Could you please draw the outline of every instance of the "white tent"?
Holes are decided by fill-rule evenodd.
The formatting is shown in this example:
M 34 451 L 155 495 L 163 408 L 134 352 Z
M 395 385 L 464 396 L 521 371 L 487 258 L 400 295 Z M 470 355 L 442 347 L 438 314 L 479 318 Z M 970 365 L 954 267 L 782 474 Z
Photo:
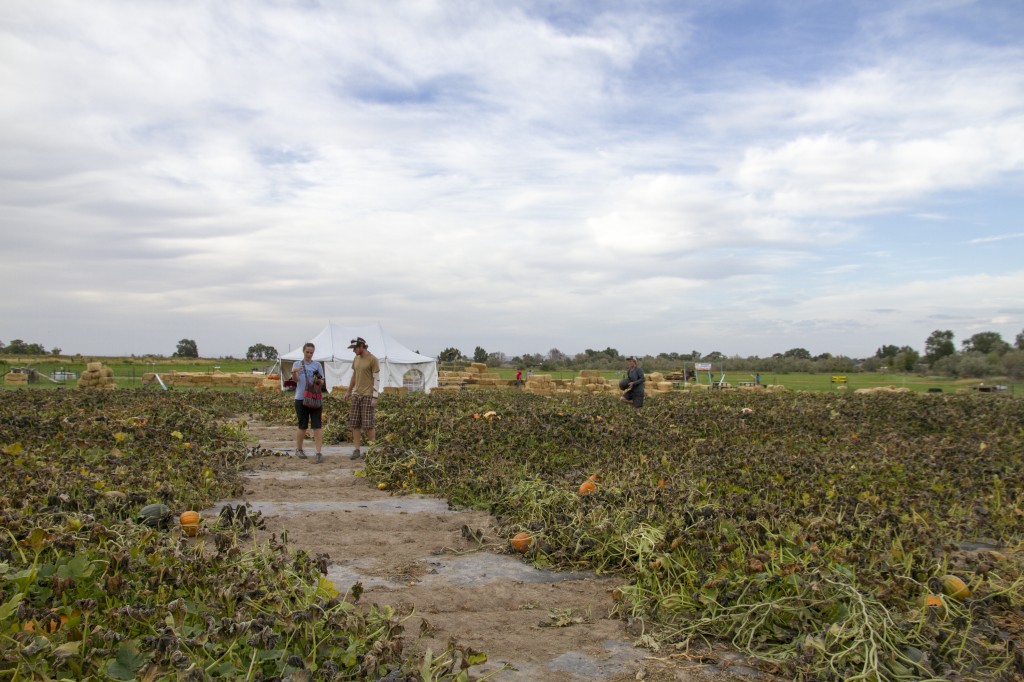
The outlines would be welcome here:
M 374 326 L 347 327 L 330 323 L 317 335 L 309 340 L 316 346 L 313 359 L 324 364 L 328 391 L 335 386 L 348 387 L 351 378 L 354 353 L 348 347 L 351 341 L 359 336 L 366 341 L 370 353 L 377 357 L 381 367 L 380 388 L 408 386 L 411 391 L 423 391 L 427 393 L 438 385 L 437 363 L 435 359 L 410 350 L 385 332 L 379 323 Z M 290 376 L 292 363 L 303 358 L 302 347 L 304 341 L 295 349 L 280 357 L 282 379 Z

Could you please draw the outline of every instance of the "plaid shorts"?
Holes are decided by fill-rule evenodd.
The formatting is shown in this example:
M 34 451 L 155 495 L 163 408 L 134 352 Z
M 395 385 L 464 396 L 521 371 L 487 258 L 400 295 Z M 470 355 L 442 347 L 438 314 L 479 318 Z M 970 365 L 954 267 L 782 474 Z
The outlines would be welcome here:
M 375 429 L 375 406 L 371 404 L 372 396 L 365 396 L 353 395 L 347 423 L 350 428 L 371 429 Z

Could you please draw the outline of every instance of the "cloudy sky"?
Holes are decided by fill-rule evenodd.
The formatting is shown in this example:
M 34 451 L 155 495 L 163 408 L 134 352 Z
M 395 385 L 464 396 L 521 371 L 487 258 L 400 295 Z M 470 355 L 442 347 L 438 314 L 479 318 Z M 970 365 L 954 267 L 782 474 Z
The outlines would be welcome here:
M 917 348 L 935 329 L 954 330 L 956 345 L 979 331 L 995 331 L 1011 342 L 1024 326 L 1024 10 L 1020 0 L 884 0 L 843 3 L 821 0 L 408 0 L 269 0 L 221 1 L 4 0 L 0 13 L 0 288 L 0 342 L 16 339 L 89 355 L 172 354 L 181 338 L 194 339 L 203 357 L 241 356 L 256 342 L 288 351 L 328 323 L 382 326 L 411 348 L 432 356 L 448 346 L 516 354 L 615 348 L 624 353 L 691 352 L 765 356 L 797 347 L 864 358 L 886 343 Z

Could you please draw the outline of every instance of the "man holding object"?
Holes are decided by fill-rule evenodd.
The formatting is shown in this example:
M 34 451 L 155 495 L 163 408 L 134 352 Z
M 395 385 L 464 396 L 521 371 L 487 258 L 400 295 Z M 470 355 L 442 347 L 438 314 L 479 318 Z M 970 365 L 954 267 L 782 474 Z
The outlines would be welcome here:
M 368 442 L 373 441 L 375 436 L 375 408 L 380 385 L 380 366 L 376 357 L 369 352 L 366 341 L 358 336 L 348 346 L 355 354 L 352 364 L 352 375 L 346 396 L 346 400 L 352 399 L 347 425 L 351 428 L 354 447 L 351 459 L 355 460 L 363 458 L 360 448 L 364 429 Z

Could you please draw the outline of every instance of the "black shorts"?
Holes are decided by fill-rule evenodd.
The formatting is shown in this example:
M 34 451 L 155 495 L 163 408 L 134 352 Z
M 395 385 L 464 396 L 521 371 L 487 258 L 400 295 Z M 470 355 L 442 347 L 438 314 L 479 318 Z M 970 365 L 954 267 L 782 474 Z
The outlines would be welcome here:
M 321 419 L 322 413 L 322 409 L 312 409 L 305 406 L 301 399 L 295 399 L 295 408 L 297 419 L 297 428 L 304 429 L 311 427 L 314 429 L 318 429 L 322 428 L 322 423 Z

